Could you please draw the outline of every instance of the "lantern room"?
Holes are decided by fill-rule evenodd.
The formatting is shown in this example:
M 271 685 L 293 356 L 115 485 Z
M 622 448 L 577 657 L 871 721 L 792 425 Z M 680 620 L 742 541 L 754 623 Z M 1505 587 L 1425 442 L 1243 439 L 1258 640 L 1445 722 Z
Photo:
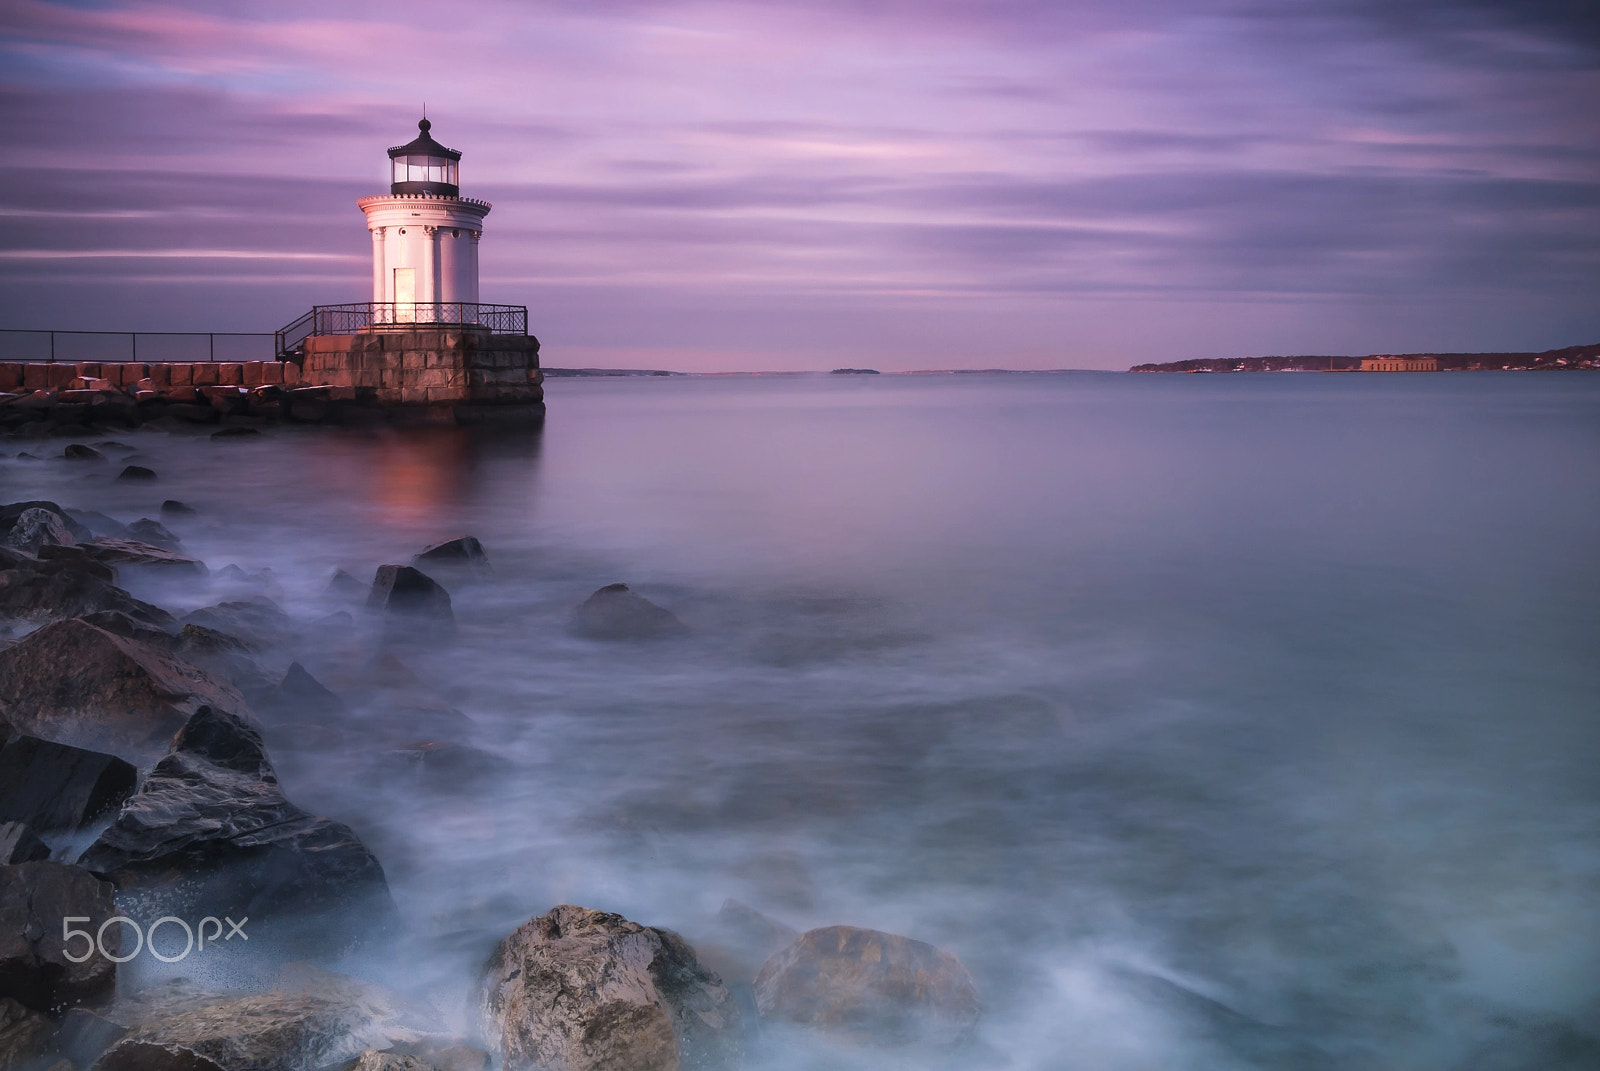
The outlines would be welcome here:
M 419 136 L 405 145 L 389 149 L 391 184 L 391 194 L 428 194 L 451 197 L 459 196 L 458 166 L 461 153 L 440 144 L 430 136 L 431 123 L 425 117 L 418 122 Z

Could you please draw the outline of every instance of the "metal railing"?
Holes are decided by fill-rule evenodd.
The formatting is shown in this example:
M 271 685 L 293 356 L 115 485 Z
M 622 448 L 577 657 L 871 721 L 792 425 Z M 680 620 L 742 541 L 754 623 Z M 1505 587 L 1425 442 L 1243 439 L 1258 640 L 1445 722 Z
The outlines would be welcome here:
M 471 325 L 485 328 L 495 334 L 526 334 L 528 322 L 526 306 L 457 302 L 365 302 L 315 306 L 307 313 L 275 333 L 274 348 L 277 356 L 283 358 L 296 353 L 307 338 L 316 335 L 345 335 L 377 330 L 455 325 Z
M 275 335 L 265 332 L 124 332 L 40 329 L 0 329 L 0 361 L 36 362 L 163 363 L 237 362 L 276 360 Z

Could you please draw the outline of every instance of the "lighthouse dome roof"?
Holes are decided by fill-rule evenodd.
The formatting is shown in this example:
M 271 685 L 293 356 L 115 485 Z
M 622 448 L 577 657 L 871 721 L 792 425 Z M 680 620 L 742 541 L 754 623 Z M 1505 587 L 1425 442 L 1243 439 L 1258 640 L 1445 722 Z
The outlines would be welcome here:
M 391 159 L 403 156 L 424 156 L 443 157 L 458 161 L 461 156 L 460 151 L 448 148 L 434 140 L 430 135 L 431 123 L 424 117 L 418 122 L 419 136 L 407 144 L 389 149 L 388 154 Z

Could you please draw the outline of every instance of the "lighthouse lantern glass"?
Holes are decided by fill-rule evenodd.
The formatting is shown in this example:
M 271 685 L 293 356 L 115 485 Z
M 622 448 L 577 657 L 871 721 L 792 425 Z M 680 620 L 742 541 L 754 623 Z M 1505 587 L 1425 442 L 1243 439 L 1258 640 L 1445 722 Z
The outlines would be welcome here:
M 423 182 L 443 184 L 458 186 L 458 164 L 449 158 L 426 156 L 402 156 L 392 159 L 392 182 Z

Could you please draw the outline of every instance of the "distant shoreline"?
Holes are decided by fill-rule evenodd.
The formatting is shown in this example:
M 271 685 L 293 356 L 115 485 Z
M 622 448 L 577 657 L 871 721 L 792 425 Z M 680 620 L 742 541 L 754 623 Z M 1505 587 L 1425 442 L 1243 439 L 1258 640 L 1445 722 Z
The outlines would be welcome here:
M 1214 372 L 1276 372 L 1299 371 L 1334 372 L 1361 371 L 1362 361 L 1380 357 L 1436 361 L 1438 371 L 1592 370 L 1600 368 L 1600 343 L 1539 352 L 1497 353 L 1418 353 L 1357 356 L 1272 356 L 1244 358 L 1201 358 L 1162 363 L 1146 363 L 1133 366 L 1128 372 Z

